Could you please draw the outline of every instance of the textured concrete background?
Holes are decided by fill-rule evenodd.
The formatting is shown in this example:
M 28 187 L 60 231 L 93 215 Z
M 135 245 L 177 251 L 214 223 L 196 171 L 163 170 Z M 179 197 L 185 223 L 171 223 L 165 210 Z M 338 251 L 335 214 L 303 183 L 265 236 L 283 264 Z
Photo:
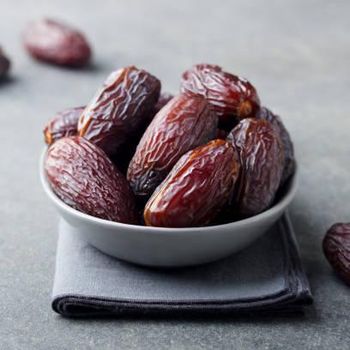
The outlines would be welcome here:
M 0 0 L 0 41 L 14 62 L 11 81 L 0 86 L 0 144 L 1 148 L 0 199 L 0 349 L 77 349 L 96 348 L 105 349 L 124 348 L 165 349 L 347 349 L 349 344 L 349 290 L 332 273 L 320 250 L 321 239 L 327 227 L 335 221 L 350 221 L 350 143 L 348 134 L 350 129 L 349 106 L 350 72 L 349 1 L 303 0 L 271 1 L 144 1 L 76 1 L 66 0 L 48 1 Z M 50 308 L 50 296 L 53 276 L 56 241 L 57 216 L 40 188 L 37 169 L 39 154 L 43 146 L 41 130 L 44 123 L 54 112 L 66 107 L 84 104 L 89 100 L 106 75 L 114 68 L 133 63 L 150 71 L 162 79 L 165 90 L 177 92 L 181 72 L 196 62 L 213 62 L 249 78 L 256 86 L 264 103 L 282 115 L 294 138 L 300 167 L 300 189 L 291 210 L 302 251 L 302 255 L 314 292 L 315 304 L 304 317 L 230 320 L 68 320 L 55 315 Z M 73 23 L 86 32 L 95 49 L 95 66 L 91 69 L 80 71 L 65 70 L 35 63 L 23 51 L 19 35 L 27 20 L 49 15 Z

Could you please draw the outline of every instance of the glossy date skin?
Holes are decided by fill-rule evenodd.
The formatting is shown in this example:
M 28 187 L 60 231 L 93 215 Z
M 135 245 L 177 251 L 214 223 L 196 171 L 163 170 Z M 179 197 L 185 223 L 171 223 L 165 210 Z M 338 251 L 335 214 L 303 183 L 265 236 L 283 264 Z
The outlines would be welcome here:
M 254 116 L 260 105 L 260 101 L 256 90 L 252 84 L 245 79 L 229 73 L 222 70 L 222 68 L 216 65 L 206 64 L 199 64 L 194 66 L 189 70 L 183 73 L 181 85 L 181 91 L 186 93 L 200 95 L 206 98 L 218 116 L 222 124 L 230 124 L 232 120 L 245 118 Z
M 85 107 L 76 107 L 74 108 L 69 108 L 57 113 L 47 124 L 44 129 L 44 137 L 46 144 L 50 145 L 59 139 L 64 137 L 77 135 L 77 130 L 78 122 L 79 118 Z
M 135 194 L 141 196 L 149 197 L 170 171 L 181 156 L 188 151 L 198 146 L 207 142 L 215 137 L 217 122 L 217 116 L 211 111 L 209 106 L 205 99 L 199 96 L 189 96 L 185 94 L 180 94 L 172 99 L 166 106 L 162 108 L 154 118 L 144 134 L 129 165 L 127 177 Z
M 58 140 L 48 148 L 45 160 L 45 172 L 52 189 L 59 198 L 68 205 L 84 213 L 103 219 L 125 223 L 134 224 L 138 222 L 137 214 L 135 208 L 134 196 L 125 178 L 112 163 L 103 151 L 88 141 L 78 136 L 72 136 Z
M 229 143 L 223 140 L 213 140 L 207 144 L 196 148 L 190 151 L 181 157 L 167 177 L 159 186 L 146 204 L 144 212 L 144 220 L 146 225 L 150 226 L 173 227 L 182 227 L 203 226 L 208 224 L 215 218 L 218 213 L 229 200 L 233 193 L 234 187 L 238 177 L 240 167 L 235 150 Z
M 294 174 L 296 166 L 295 158 L 294 153 L 294 147 L 290 135 L 288 131 L 284 125 L 280 117 L 267 108 L 263 106 L 258 112 L 256 116 L 257 119 L 263 119 L 269 121 L 275 129 L 279 135 L 284 147 L 285 163 L 282 177 L 281 182 L 281 186 Z
M 144 126 L 140 131 L 133 139 L 137 139 L 137 143 L 139 142 L 143 134 L 147 127 L 153 119 L 158 112 L 175 96 L 169 93 L 165 92 L 161 93 L 157 102 L 151 112 L 148 116 L 147 120 L 144 124 Z
M 140 129 L 137 133 L 128 139 L 126 143 L 125 143 L 120 147 L 118 152 L 113 156 L 111 158 L 114 164 L 121 170 L 123 174 L 126 174 L 130 162 L 136 150 L 136 148 L 145 130 L 150 123 L 158 112 L 162 108 L 174 97 L 172 94 L 166 93 L 161 93 L 157 102 L 154 108 L 150 114 L 148 119 L 144 125 L 144 127 Z
M 255 215 L 265 210 L 272 204 L 281 181 L 284 165 L 284 152 L 282 142 L 271 123 L 265 120 L 258 120 L 249 118 L 243 120 L 232 130 L 227 139 L 237 150 L 240 158 L 241 166 L 241 171 L 239 188 L 237 194 L 236 204 L 239 212 L 242 216 L 246 217 Z
M 328 261 L 334 270 L 341 279 L 350 286 L 350 223 L 337 223 L 332 226 L 327 232 L 323 240 L 323 250 L 326 257 Z
M 121 170 L 123 174 L 126 174 L 130 162 L 136 150 L 136 148 L 146 128 L 150 123 L 154 117 L 159 111 L 162 108 L 174 97 L 173 95 L 165 92 L 160 94 L 158 101 L 155 106 L 148 118 L 148 122 L 146 122 L 144 127 L 136 134 L 131 137 L 126 143 L 122 145 L 117 153 L 111 158 L 114 164 Z
M 78 125 L 78 129 L 79 135 L 87 139 L 101 148 L 109 155 L 115 155 L 119 150 L 131 137 L 140 132 L 149 122 L 149 116 L 152 112 L 158 100 L 161 86 L 160 81 L 155 77 L 144 70 L 130 66 L 121 69 L 110 74 L 102 87 L 97 93 L 81 115 Z
M 43 19 L 30 23 L 27 27 L 23 36 L 25 48 L 32 57 L 38 60 L 57 65 L 72 67 L 81 67 L 86 65 L 89 61 L 92 55 L 90 46 L 83 34 L 71 27 L 67 25 L 51 19 Z
M 1 48 L 0 49 L 0 81 L 7 76 L 8 72 L 10 68 L 10 61 L 5 54 Z

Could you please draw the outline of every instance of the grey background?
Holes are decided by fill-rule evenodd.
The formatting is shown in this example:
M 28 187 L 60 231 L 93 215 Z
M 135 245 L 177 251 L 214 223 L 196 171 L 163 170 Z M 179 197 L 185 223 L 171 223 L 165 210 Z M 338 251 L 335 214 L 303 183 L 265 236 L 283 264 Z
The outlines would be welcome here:
M 11 81 L 0 86 L 0 313 L 0 349 L 77 349 L 81 348 L 212 349 L 346 349 L 349 343 L 349 289 L 336 278 L 321 253 L 320 246 L 323 233 L 334 221 L 350 221 L 350 152 L 349 129 L 350 48 L 349 25 L 350 1 L 262 1 L 191 1 L 187 0 L 165 1 L 74 1 L 70 0 L 38 1 L 0 0 L 0 42 L 14 62 Z M 41 130 L 44 123 L 55 111 L 87 102 L 108 73 L 116 67 L 132 64 L 145 68 L 162 79 L 165 90 L 177 92 L 181 72 L 196 62 L 210 62 L 222 65 L 228 70 L 247 77 L 256 85 L 263 102 L 282 115 L 294 138 L 300 169 L 300 190 L 290 210 L 301 247 L 303 260 L 314 292 L 315 304 L 304 317 L 221 320 L 69 320 L 56 316 L 49 308 L 56 246 L 57 216 L 42 192 L 38 178 L 38 160 L 43 144 Z M 94 68 L 82 71 L 65 70 L 32 62 L 21 47 L 20 34 L 27 21 L 45 15 L 64 19 L 85 31 L 95 50 Z

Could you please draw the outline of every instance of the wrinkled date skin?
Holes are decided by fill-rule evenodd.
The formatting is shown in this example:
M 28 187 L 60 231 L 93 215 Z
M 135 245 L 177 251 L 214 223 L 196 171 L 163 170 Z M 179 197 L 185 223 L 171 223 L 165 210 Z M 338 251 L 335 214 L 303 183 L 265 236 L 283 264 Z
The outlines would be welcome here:
M 137 134 L 132 136 L 127 142 L 121 146 L 117 154 L 114 156 L 112 158 L 113 163 L 117 165 L 118 169 L 120 169 L 124 175 L 127 173 L 128 166 L 136 150 L 136 148 L 146 128 L 142 128 Z M 159 98 L 153 110 L 149 116 L 148 122 L 144 125 L 147 127 L 154 117 L 159 111 L 162 108 L 174 97 L 172 94 L 166 93 L 161 93 Z
M 282 177 L 281 184 L 282 185 L 294 174 L 296 166 L 295 158 L 294 153 L 294 147 L 290 135 L 288 131 L 284 125 L 280 117 L 271 112 L 268 108 L 262 107 L 257 114 L 256 118 L 261 119 L 268 120 L 272 125 L 276 131 L 279 135 L 284 147 L 285 163 Z
M 0 80 L 1 80 L 6 77 L 10 68 L 10 61 L 5 55 L 1 48 L 0 49 Z
M 159 80 L 144 70 L 131 66 L 121 69 L 110 74 L 103 86 L 97 93 L 81 115 L 78 125 L 78 131 L 80 135 L 92 142 L 101 148 L 109 155 L 113 155 L 117 153 L 120 147 L 149 123 L 149 116 L 158 101 L 161 85 Z
M 47 177 L 52 189 L 59 198 L 68 205 L 80 211 L 93 216 L 113 221 L 133 224 L 138 222 L 133 194 L 125 178 L 112 163 L 103 151 L 88 141 L 78 136 L 73 136 L 60 139 L 50 146 L 47 152 L 45 163 L 45 170 Z
M 221 123 L 226 124 L 231 120 L 236 118 L 240 119 L 253 116 L 260 105 L 260 101 L 256 90 L 252 84 L 245 79 L 223 71 L 222 68 L 216 65 L 204 64 L 199 64 L 194 66 L 183 74 L 181 85 L 181 91 L 192 94 L 197 94 L 206 98 L 218 116 Z
M 211 111 L 209 106 L 205 99 L 199 96 L 189 96 L 185 94 L 180 94 L 172 99 L 166 106 L 162 108 L 154 118 L 144 134 L 129 165 L 127 177 L 136 195 L 148 197 L 152 194 L 155 189 L 167 175 L 178 160 L 183 154 L 192 149 L 207 142 L 215 137 L 217 122 L 217 116 Z
M 157 103 L 149 116 L 148 121 L 145 122 L 145 127 L 140 129 L 136 134 L 129 138 L 127 142 L 121 146 L 119 150 L 112 158 L 113 163 L 117 165 L 118 169 L 120 169 L 124 175 L 127 173 L 128 166 L 136 150 L 136 148 L 146 128 L 150 123 L 154 117 L 159 111 L 162 108 L 174 97 L 172 94 L 166 93 L 161 93 Z
M 174 96 L 172 94 L 164 92 L 160 94 L 158 101 L 155 106 L 152 112 L 149 116 L 149 120 L 145 123 L 145 127 L 140 129 L 138 132 L 129 139 L 128 139 L 127 143 L 122 146 L 120 150 L 112 160 L 113 160 L 118 167 L 124 173 L 126 173 L 129 164 L 136 150 L 136 148 L 146 128 L 160 109 L 164 107 Z
M 167 177 L 157 189 L 145 206 L 144 214 L 144 218 L 146 225 L 151 226 L 174 227 L 184 227 L 201 226 L 209 224 L 228 201 L 232 195 L 239 173 L 240 166 L 238 161 L 236 152 L 230 144 L 223 140 L 213 140 L 207 144 L 190 151 L 181 157 Z
M 81 67 L 86 65 L 89 61 L 91 57 L 91 49 L 89 44 L 83 34 L 72 28 L 62 23 L 49 19 L 42 19 L 29 24 L 24 33 L 24 43 L 25 47 L 31 56 L 38 60 L 57 65 L 72 67 Z
M 59 139 L 64 137 L 77 135 L 77 131 L 78 121 L 85 107 L 77 107 L 73 108 L 69 108 L 58 113 L 48 122 L 44 129 L 44 137 L 46 144 L 50 145 Z
M 161 93 L 157 102 L 151 112 L 152 113 L 149 113 L 147 120 L 144 125 L 145 125 L 145 127 L 141 129 L 137 136 L 135 137 L 134 138 L 134 139 L 138 139 L 139 142 L 142 136 L 142 135 L 146 128 L 150 123 L 153 119 L 156 114 L 175 96 L 171 94 L 166 92 L 165 93 Z
M 241 170 L 240 183 L 237 195 L 237 204 L 239 212 L 243 216 L 251 216 L 259 213 L 268 208 L 272 203 L 280 183 L 283 171 L 284 163 L 284 157 L 282 141 L 269 121 L 263 120 L 258 120 L 249 118 L 241 121 L 232 131 L 228 136 L 228 140 L 237 150 L 240 158 L 241 166 Z
M 350 286 L 350 223 L 337 223 L 332 226 L 327 232 L 324 238 L 323 243 L 323 250 L 326 257 L 328 261 L 340 278 L 344 281 Z

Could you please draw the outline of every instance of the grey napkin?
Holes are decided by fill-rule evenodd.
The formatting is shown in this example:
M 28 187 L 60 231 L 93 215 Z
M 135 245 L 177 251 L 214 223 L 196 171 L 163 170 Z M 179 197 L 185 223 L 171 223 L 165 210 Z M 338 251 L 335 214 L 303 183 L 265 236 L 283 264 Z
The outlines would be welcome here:
M 161 314 L 172 315 L 183 314 L 233 314 L 294 310 L 300 310 L 303 306 L 312 303 L 312 297 L 307 279 L 303 270 L 292 228 L 288 217 L 284 216 L 271 230 L 249 247 L 241 252 L 223 260 L 202 266 L 172 269 L 151 269 L 127 263 L 106 255 L 78 238 L 73 228 L 62 220 L 60 224 L 52 307 L 57 312 L 65 316 L 75 317 L 137 315 L 144 314 L 148 315 Z

